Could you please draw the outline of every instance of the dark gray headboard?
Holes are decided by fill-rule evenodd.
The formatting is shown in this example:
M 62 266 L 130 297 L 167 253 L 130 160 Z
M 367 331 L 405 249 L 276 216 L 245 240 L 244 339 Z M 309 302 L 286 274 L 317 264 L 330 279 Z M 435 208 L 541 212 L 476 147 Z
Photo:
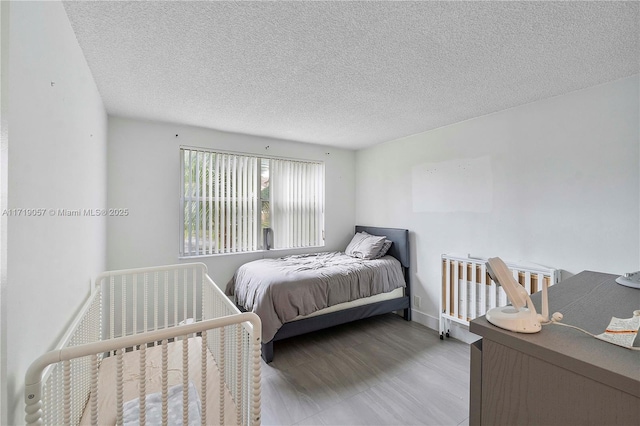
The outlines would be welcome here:
M 403 267 L 408 269 L 410 265 L 409 236 L 409 231 L 405 229 L 362 226 L 355 226 L 355 233 L 363 231 L 373 235 L 384 236 L 389 240 L 393 242 L 392 246 L 387 254 L 392 256 L 399 260 Z

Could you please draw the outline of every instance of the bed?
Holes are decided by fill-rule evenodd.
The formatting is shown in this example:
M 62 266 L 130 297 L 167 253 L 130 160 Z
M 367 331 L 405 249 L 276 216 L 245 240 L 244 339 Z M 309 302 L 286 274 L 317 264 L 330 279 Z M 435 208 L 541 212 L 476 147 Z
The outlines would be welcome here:
M 369 317 L 395 311 L 402 311 L 406 320 L 411 320 L 410 291 L 410 267 L 409 232 L 405 229 L 356 226 L 354 238 L 345 251 L 347 252 L 358 234 L 378 236 L 391 243 L 384 257 L 372 260 L 358 259 L 337 252 L 292 256 L 276 259 L 263 259 L 242 265 L 227 286 L 226 293 L 233 298 L 241 310 L 252 311 L 261 317 L 263 327 L 262 342 L 262 358 L 268 363 L 274 359 L 274 342 L 294 336 Z M 349 279 L 356 289 L 344 290 L 346 276 L 352 277 L 353 269 L 364 269 L 364 274 Z M 369 281 L 381 283 L 376 291 L 364 289 Z M 342 269 L 338 266 L 333 276 L 328 274 L 343 258 L 346 263 Z M 379 266 L 383 269 L 371 272 Z
M 94 425 L 133 424 L 219 424 L 256 425 L 260 423 L 260 347 L 261 323 L 259 317 L 251 312 L 241 313 L 208 276 L 206 266 L 202 262 L 107 272 L 98 277 L 91 295 L 55 349 L 42 355 L 31 364 L 25 378 L 26 424 L 90 424 Z

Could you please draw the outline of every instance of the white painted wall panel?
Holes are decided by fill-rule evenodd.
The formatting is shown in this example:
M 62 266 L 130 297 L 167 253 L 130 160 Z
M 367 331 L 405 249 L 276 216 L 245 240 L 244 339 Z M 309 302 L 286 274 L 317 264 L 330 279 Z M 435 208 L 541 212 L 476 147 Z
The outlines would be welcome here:
M 490 212 L 492 208 L 492 180 L 491 159 L 488 155 L 481 158 L 459 159 L 437 162 L 429 162 L 416 165 L 412 169 L 412 198 L 413 212 Z
M 8 424 L 22 424 L 24 419 L 23 382 L 26 369 L 35 358 L 53 347 L 88 294 L 91 280 L 104 269 L 106 257 L 106 222 L 104 218 L 90 217 L 67 217 L 58 215 L 57 209 L 103 208 L 106 203 L 106 133 L 107 117 L 99 94 L 61 3 L 57 2 L 11 2 L 10 12 L 8 174 L 8 209 L 45 209 L 45 216 L 30 216 L 15 214 L 7 218 L 7 351 L 6 356 L 7 368 Z M 56 209 L 52 216 L 48 209 Z
M 373 225 L 405 227 L 411 230 L 414 268 L 413 294 L 422 297 L 422 317 L 432 324 L 438 313 L 441 281 L 440 254 L 445 253 L 468 253 L 483 257 L 498 256 L 512 260 L 524 260 L 563 269 L 566 276 L 586 269 L 620 274 L 640 269 L 640 194 L 639 75 L 499 112 L 359 151 L 356 156 L 357 179 L 356 222 Z M 480 208 L 456 209 L 450 203 L 442 209 L 416 209 L 415 170 L 426 164 L 459 164 L 490 157 L 492 202 Z
M 326 245 L 321 250 L 344 250 L 354 233 L 355 201 L 355 152 L 316 145 L 222 132 L 209 129 L 115 117 L 109 117 L 109 157 L 108 203 L 110 207 L 129 209 L 129 216 L 108 218 L 108 269 L 115 269 L 176 263 L 190 259 L 179 260 L 179 218 L 180 174 L 179 149 L 181 145 L 274 156 L 324 161 L 326 178 L 325 187 L 326 208 L 325 215 Z M 231 254 L 194 258 L 207 264 L 211 277 L 220 287 L 224 287 L 240 264 L 266 256 L 275 257 L 293 253 L 310 252 L 318 249 L 300 250 L 272 250 L 267 253 Z
M 10 2 L 0 2 L 0 9 L 0 210 L 5 208 L 7 204 L 8 152 L 8 134 L 9 80 L 8 76 L 9 66 L 9 16 Z M 7 216 L 0 216 L 0 424 L 7 424 L 8 420 L 7 389 L 6 390 L 7 375 L 7 327 L 6 310 L 7 276 L 6 272 L 7 254 Z

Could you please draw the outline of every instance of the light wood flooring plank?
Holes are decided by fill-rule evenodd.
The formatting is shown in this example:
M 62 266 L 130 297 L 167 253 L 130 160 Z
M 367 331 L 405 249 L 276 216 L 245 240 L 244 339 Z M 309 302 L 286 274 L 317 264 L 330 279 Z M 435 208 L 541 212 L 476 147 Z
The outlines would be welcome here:
M 456 425 L 468 423 L 469 389 L 469 345 L 453 339 L 440 341 L 436 332 L 414 322 L 407 322 L 397 315 L 388 314 L 277 342 L 274 346 L 275 358 L 269 366 L 263 362 L 262 397 L 262 424 L 269 425 Z

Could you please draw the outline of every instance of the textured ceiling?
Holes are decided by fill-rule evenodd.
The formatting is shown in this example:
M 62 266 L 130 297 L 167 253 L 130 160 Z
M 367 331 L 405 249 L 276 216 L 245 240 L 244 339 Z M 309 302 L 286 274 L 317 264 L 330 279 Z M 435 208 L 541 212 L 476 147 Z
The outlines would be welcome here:
M 228 131 L 357 149 L 631 75 L 640 72 L 640 3 L 634 2 L 218 2 L 73 1 L 64 5 L 109 114 L 188 124 Z

